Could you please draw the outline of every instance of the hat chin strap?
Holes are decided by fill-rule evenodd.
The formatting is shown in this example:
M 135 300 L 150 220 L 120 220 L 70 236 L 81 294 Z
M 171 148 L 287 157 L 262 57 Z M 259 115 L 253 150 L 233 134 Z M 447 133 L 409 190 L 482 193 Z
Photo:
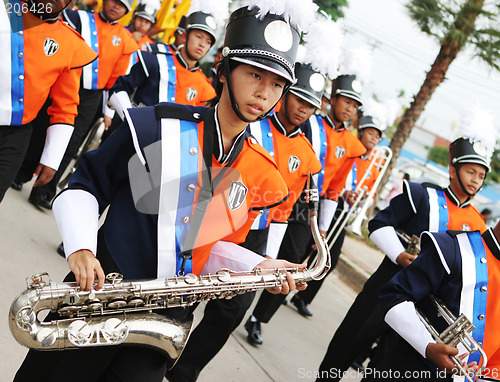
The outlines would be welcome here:
M 233 110 L 240 120 L 245 121 L 243 122 L 250 123 L 260 121 L 266 118 L 271 112 L 279 101 L 279 99 L 275 104 L 270 110 L 256 118 L 255 120 L 250 120 L 243 116 L 239 109 L 238 105 L 235 98 L 230 77 L 229 58 L 227 55 L 223 60 L 226 76 L 227 85 L 229 93 L 231 104 Z M 291 84 L 285 86 L 283 93 L 284 94 L 287 92 Z

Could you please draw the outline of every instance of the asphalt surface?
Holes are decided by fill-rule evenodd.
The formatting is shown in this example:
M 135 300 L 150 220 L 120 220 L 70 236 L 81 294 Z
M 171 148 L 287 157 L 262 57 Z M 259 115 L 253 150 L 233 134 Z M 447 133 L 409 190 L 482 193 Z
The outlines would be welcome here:
M 314 315 L 308 318 L 301 316 L 292 304 L 282 306 L 270 322 L 263 325 L 264 344 L 255 348 L 247 342 L 243 322 L 234 332 L 226 345 L 200 375 L 198 381 L 203 382 L 219 381 L 223 382 L 270 381 L 284 382 L 293 381 L 314 381 L 317 370 L 332 336 L 368 275 L 374 271 L 383 258 L 381 253 L 354 237 L 347 236 L 339 264 L 327 279 L 310 308 Z M 61 281 L 69 269 L 65 260 L 57 254 L 56 249 L 60 242 L 60 237 L 51 211 L 39 211 L 27 201 L 31 185 L 27 183 L 21 191 L 9 190 L 0 206 L 0 254 L 3 264 L 0 268 L 0 279 L 2 283 L 0 290 L 0 343 L 0 381 L 11 381 L 28 350 L 18 344 L 10 333 L 7 319 L 9 308 L 16 295 L 26 289 L 26 278 L 34 273 L 48 272 L 52 280 Z M 351 369 L 349 376 L 343 380 L 357 381 L 361 378 Z M 195 312 L 195 322 L 200 319 L 204 308 L 202 303 Z M 77 365 L 74 373 L 78 373 Z

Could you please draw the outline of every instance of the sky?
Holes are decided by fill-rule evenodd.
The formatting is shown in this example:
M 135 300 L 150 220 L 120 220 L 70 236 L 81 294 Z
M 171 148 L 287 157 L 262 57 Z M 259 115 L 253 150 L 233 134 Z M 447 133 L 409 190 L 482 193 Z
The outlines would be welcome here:
M 349 0 L 349 7 L 344 10 L 345 16 L 343 22 L 345 30 L 343 48 L 367 46 L 372 50 L 372 59 L 371 80 L 364 86 L 363 95 L 365 101 L 375 93 L 379 100 L 395 99 L 403 89 L 406 97 L 397 100 L 402 104 L 409 105 L 413 97 L 418 91 L 439 50 L 439 44 L 421 31 L 410 18 L 402 0 Z M 492 71 L 478 59 L 472 57 L 471 50 L 462 50 L 451 65 L 447 73 L 447 80 L 437 88 L 416 125 L 453 141 L 460 133 L 460 129 L 456 127 L 460 122 L 462 113 L 476 102 L 493 116 L 497 137 L 500 137 L 500 113 L 500 74 Z

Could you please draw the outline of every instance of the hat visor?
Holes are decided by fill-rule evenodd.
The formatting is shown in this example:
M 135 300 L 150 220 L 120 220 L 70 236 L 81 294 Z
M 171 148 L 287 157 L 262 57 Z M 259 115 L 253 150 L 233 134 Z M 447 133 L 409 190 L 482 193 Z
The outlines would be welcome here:
M 459 164 L 477 164 L 481 165 L 486 168 L 487 171 L 490 171 L 490 166 L 485 162 L 484 158 L 478 157 L 476 157 L 471 155 L 469 156 L 464 156 L 459 158 L 455 158 L 455 160 L 452 164 L 454 165 Z
M 289 91 L 289 92 L 311 104 L 312 105 L 317 108 L 321 108 L 321 99 L 314 95 L 299 88 L 294 87 L 292 86 Z
M 204 31 L 209 34 L 212 38 L 212 45 L 215 44 L 216 40 L 215 31 L 206 25 L 204 24 L 191 24 L 187 26 L 186 30 L 191 30 L 196 29 Z
M 125 0 L 120 0 L 120 4 L 121 2 L 126 8 L 128 13 L 129 12 L 131 11 L 131 7 L 129 3 Z
M 360 96 L 359 95 L 359 94 L 352 91 L 342 90 L 337 90 L 335 93 L 335 95 L 339 95 L 344 96 L 348 98 L 354 99 L 356 101 L 360 104 L 361 107 L 362 103 Z
M 250 65 L 269 71 L 278 75 L 284 78 L 292 84 L 296 83 L 296 79 L 290 75 L 290 73 L 280 64 L 274 61 L 268 59 L 262 58 L 252 57 L 248 58 L 236 57 L 232 56 L 230 58 L 236 61 Z

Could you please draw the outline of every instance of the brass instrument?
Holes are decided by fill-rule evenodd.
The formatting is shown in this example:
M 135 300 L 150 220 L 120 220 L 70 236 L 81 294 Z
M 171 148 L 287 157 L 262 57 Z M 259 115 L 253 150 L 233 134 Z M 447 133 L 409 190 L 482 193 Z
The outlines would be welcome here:
M 406 244 L 406 248 L 405 251 L 414 256 L 418 255 L 420 251 L 420 240 L 418 236 L 414 234 L 410 236 L 404 232 L 396 229 L 396 233 L 401 240 Z
M 310 213 L 311 229 L 319 251 L 315 263 L 308 269 L 263 269 L 257 268 L 253 271 L 239 272 L 223 269 L 213 275 L 197 276 L 191 273 L 186 276 L 135 282 L 123 281 L 121 274 L 110 274 L 101 290 L 82 291 L 75 283 L 57 283 L 50 281 L 47 273 L 33 275 L 27 279 L 27 289 L 14 300 L 9 310 L 9 326 L 14 337 L 21 345 L 38 350 L 58 350 L 122 344 L 137 344 L 150 346 L 165 353 L 169 367 L 173 366 L 183 349 L 191 328 L 191 321 L 181 323 L 154 312 L 158 309 L 189 306 L 198 302 L 219 298 L 230 298 L 238 294 L 281 286 L 286 282 L 286 271 L 290 272 L 298 284 L 311 280 L 318 280 L 325 276 L 330 266 L 329 253 L 319 231 L 317 220 L 317 211 L 319 200 L 318 190 L 312 186 L 307 190 Z M 39 314 L 45 312 L 56 314 L 58 318 L 46 322 L 40 321 Z
M 327 237 L 327 241 L 330 247 L 335 243 L 342 229 L 348 225 L 350 231 L 362 237 L 361 226 L 366 217 L 366 212 L 369 206 L 369 203 L 360 203 L 364 199 L 369 200 L 373 198 L 378 187 L 392 158 L 392 150 L 386 146 L 379 146 L 374 149 L 371 154 L 371 160 L 369 165 L 358 184 L 355 190 L 357 194 L 356 199 L 349 210 L 346 202 L 344 208 L 340 215 L 337 219 L 334 226 L 329 231 Z M 374 168 L 379 169 L 379 174 L 370 191 L 367 194 L 367 188 L 364 183 L 370 176 Z
M 475 377 L 480 375 L 485 369 L 487 364 L 487 356 L 481 347 L 472 336 L 472 331 L 476 328 L 463 313 L 457 318 L 453 315 L 445 305 L 437 297 L 429 296 L 437 309 L 438 313 L 449 325 L 442 333 L 438 333 L 425 316 L 416 308 L 416 312 L 420 319 L 436 341 L 442 343 L 455 347 L 460 343 L 464 346 L 467 352 L 472 353 L 479 351 L 483 361 L 480 368 L 471 376 L 464 368 L 460 359 L 456 356 L 450 357 L 461 373 L 469 382 L 473 382 Z

